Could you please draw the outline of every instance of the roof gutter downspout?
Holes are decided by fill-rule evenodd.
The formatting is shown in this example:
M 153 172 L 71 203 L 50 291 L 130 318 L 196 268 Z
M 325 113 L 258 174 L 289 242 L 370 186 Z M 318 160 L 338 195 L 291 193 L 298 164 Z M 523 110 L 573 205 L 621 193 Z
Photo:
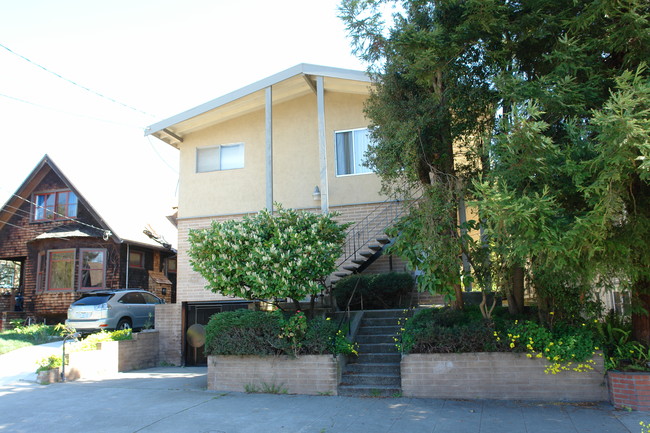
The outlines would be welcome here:
M 130 254 L 130 244 L 127 243 L 127 247 L 126 264 L 126 276 L 125 287 L 123 288 L 129 288 L 129 274 Z

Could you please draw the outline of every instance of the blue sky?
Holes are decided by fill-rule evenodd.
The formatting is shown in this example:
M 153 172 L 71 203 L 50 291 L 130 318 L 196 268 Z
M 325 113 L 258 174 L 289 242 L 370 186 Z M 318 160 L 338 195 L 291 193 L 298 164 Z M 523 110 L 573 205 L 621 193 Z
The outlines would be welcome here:
M 352 56 L 342 23 L 336 16 L 337 0 L 253 0 L 249 1 L 199 0 L 114 0 L 109 2 L 93 0 L 0 0 L 0 43 L 15 53 L 0 47 L 0 150 L 0 201 L 4 204 L 46 152 L 89 199 L 102 197 L 124 213 L 143 204 L 151 212 L 170 214 L 175 200 L 177 177 L 177 151 L 154 138 L 144 138 L 143 131 L 146 126 L 300 63 L 308 63 L 362 70 L 365 66 Z M 57 77 L 43 68 L 63 76 L 65 80 Z

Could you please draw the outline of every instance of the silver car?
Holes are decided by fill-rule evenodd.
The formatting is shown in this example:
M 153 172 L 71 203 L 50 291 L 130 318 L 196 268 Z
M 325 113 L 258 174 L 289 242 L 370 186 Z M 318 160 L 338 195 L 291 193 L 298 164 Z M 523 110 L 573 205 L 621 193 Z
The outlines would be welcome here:
M 69 327 L 81 332 L 90 332 L 102 330 L 130 329 L 128 328 L 140 329 L 146 326 L 153 327 L 155 315 L 155 305 L 164 303 L 164 301 L 151 293 L 140 289 L 121 289 L 117 290 L 104 290 L 88 292 L 80 299 L 76 301 L 69 307 L 65 324 Z

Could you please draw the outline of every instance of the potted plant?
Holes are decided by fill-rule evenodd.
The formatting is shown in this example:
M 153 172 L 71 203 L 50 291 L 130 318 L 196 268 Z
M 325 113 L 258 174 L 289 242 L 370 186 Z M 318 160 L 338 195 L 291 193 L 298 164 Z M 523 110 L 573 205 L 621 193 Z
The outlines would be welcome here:
M 38 367 L 36 371 L 37 375 L 37 382 L 41 384 L 47 384 L 60 381 L 60 369 L 62 366 L 62 360 L 60 356 L 52 355 L 50 357 L 44 358 L 37 362 Z

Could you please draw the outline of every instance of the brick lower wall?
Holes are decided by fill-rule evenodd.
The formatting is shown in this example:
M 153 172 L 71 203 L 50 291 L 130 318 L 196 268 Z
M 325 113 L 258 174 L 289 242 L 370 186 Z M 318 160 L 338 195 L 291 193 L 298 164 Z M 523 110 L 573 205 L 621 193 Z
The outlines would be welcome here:
M 284 390 L 289 394 L 330 395 L 336 395 L 341 372 L 341 361 L 331 355 L 307 355 L 294 358 L 285 356 L 269 357 L 245 356 L 208 356 L 208 390 L 245 392 L 247 387 L 261 390 L 265 387 L 273 387 Z
M 159 333 L 159 362 L 176 365 L 182 365 L 182 304 L 164 304 L 156 305 L 155 322 L 155 328 Z
M 158 348 L 159 344 L 159 331 L 152 330 L 134 333 L 132 340 L 118 341 L 112 341 L 98 344 L 98 349 L 92 351 L 70 352 L 68 356 L 69 365 L 66 369 L 66 376 L 71 380 L 79 378 L 95 378 L 110 375 L 119 372 L 155 367 L 159 362 Z
M 650 411 L 650 373 L 646 372 L 625 372 L 609 371 L 607 374 L 610 402 L 618 409 L 629 409 L 643 411 Z
M 128 371 L 140 369 L 156 367 L 159 363 L 159 331 L 150 330 L 148 331 L 143 331 L 133 334 L 133 340 L 119 341 L 118 358 L 118 371 Z
M 546 374 L 544 370 L 548 364 L 544 359 L 529 359 L 525 355 L 513 353 L 489 353 L 438 354 L 410 354 L 403 357 L 401 364 L 402 394 L 407 397 L 436 398 L 521 400 L 536 401 L 608 401 L 608 396 L 602 356 L 595 356 L 596 364 L 593 371 L 583 372 L 563 371 L 557 374 Z

